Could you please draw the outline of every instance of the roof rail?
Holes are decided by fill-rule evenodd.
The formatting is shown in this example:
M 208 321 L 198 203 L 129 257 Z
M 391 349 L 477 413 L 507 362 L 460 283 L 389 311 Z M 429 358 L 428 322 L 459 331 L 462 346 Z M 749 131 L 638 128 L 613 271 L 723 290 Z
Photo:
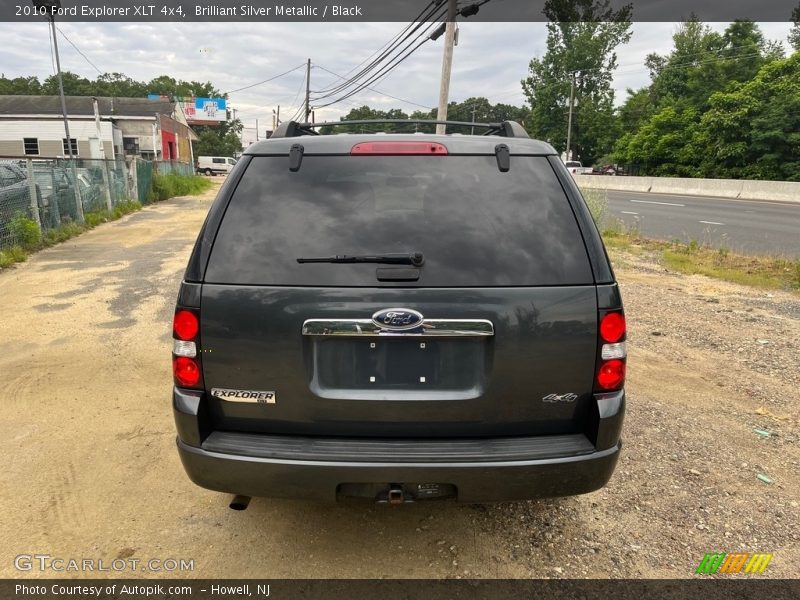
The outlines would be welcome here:
M 314 129 L 326 126 L 341 126 L 387 124 L 400 124 L 409 125 L 413 124 L 434 125 L 444 124 L 445 125 L 483 128 L 487 130 L 483 135 L 495 135 L 505 137 L 529 138 L 528 132 L 516 121 L 505 121 L 498 123 L 478 123 L 462 121 L 448 121 L 413 119 L 376 119 L 372 120 L 358 120 L 312 123 L 301 123 L 293 121 L 284 122 L 278 126 L 270 138 L 277 138 L 296 137 L 310 135 L 321 135 Z
M 272 133 L 271 138 L 278 138 L 297 137 L 307 135 L 321 135 L 306 126 L 314 124 L 300 123 L 293 121 L 288 121 L 280 124 Z

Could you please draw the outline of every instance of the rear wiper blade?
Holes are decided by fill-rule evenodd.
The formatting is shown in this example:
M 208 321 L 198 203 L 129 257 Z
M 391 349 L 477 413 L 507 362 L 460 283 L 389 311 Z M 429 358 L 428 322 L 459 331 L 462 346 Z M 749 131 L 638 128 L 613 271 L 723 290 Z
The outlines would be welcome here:
M 326 257 L 297 258 L 297 263 L 365 263 L 388 264 L 401 264 L 417 266 L 421 266 L 424 262 L 424 258 L 422 252 L 414 252 L 412 253 L 391 253 L 375 255 L 338 255 Z

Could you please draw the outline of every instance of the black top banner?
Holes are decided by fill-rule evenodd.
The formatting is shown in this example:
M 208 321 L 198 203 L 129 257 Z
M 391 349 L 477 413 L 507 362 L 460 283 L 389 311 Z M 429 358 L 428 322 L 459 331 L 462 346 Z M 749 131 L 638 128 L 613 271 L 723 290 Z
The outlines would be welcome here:
M 0 0 L 0 20 L 8 22 L 27 22 L 53 18 L 58 21 L 97 22 L 320 22 L 385 22 L 440 21 L 446 18 L 448 0 L 342 0 L 338 3 L 327 0 L 268 1 L 246 0 L 90 0 L 55 2 L 51 0 Z M 763 22 L 787 22 L 799 0 L 702 0 L 611 0 L 609 9 L 616 11 L 630 5 L 632 21 L 638 22 L 673 22 L 694 16 L 705 22 L 728 22 L 739 19 Z M 549 0 L 457 0 L 458 20 L 486 22 L 537 22 L 549 20 L 543 12 Z M 582 20 L 579 13 L 567 6 L 558 21 Z

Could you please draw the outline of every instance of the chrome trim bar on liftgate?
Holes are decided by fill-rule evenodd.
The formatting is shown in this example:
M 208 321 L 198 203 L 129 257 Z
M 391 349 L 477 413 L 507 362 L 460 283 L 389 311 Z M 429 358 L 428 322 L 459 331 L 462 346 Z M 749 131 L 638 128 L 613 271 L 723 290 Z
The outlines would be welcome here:
M 303 323 L 302 334 L 306 336 L 335 336 L 348 337 L 371 336 L 407 336 L 440 337 L 493 336 L 495 331 L 491 321 L 480 319 L 424 319 L 418 328 L 400 331 L 380 327 L 370 319 L 309 319 Z

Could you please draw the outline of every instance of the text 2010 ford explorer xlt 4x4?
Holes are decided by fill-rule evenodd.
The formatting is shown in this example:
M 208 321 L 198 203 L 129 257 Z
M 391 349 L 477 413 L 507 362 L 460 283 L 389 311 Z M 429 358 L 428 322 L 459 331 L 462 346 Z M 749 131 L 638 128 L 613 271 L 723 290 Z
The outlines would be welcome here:
M 202 487 L 243 495 L 331 500 L 345 496 L 366 496 L 393 503 L 445 496 L 472 503 L 586 493 L 607 483 L 618 459 L 625 400 L 625 325 L 620 294 L 598 232 L 576 185 L 551 145 L 530 139 L 517 123 L 486 125 L 487 135 L 367 134 L 317 135 L 311 125 L 283 124 L 270 139 L 250 146 L 220 190 L 197 241 L 180 290 L 174 321 L 174 408 L 180 457 L 190 478 Z

